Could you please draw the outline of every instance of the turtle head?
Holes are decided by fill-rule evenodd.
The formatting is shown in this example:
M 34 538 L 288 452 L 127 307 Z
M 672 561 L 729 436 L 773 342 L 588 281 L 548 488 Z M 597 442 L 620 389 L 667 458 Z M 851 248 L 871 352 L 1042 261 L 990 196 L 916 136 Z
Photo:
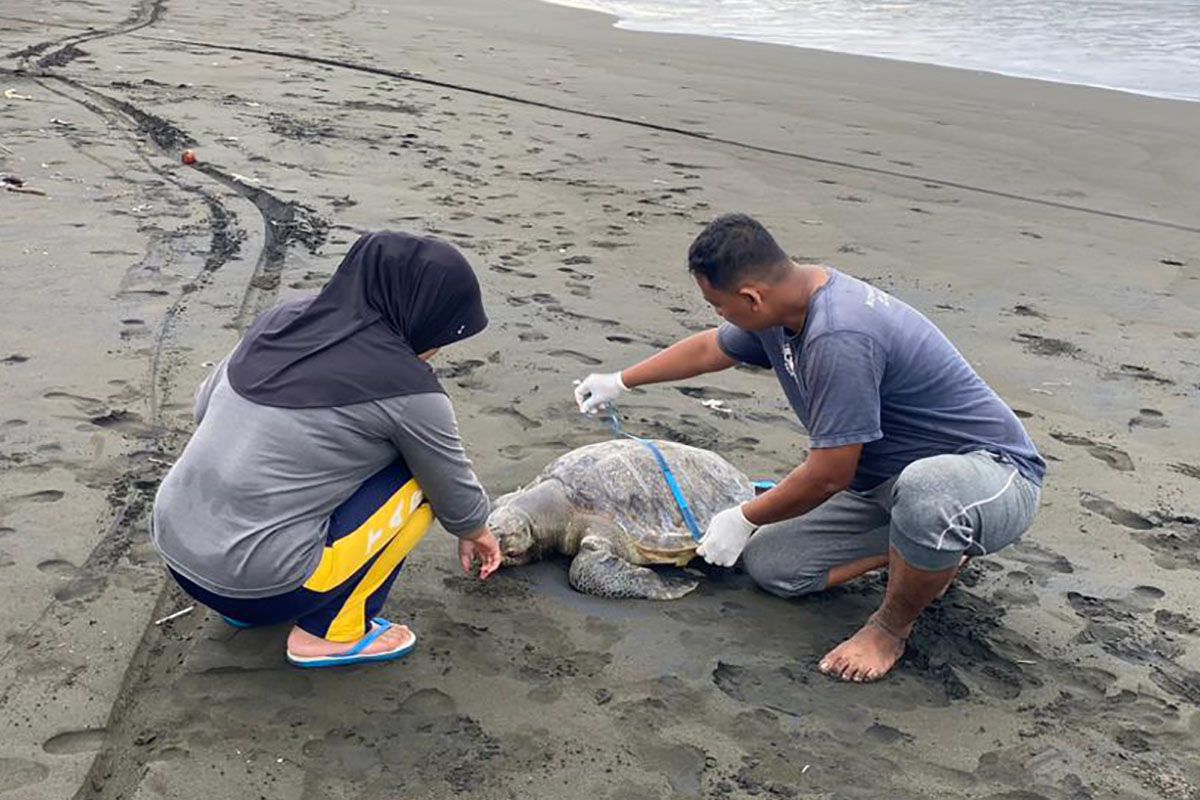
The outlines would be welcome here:
M 498 539 L 505 566 L 517 566 L 526 564 L 538 558 L 532 517 L 507 503 L 496 508 L 489 517 L 488 524 L 491 531 Z

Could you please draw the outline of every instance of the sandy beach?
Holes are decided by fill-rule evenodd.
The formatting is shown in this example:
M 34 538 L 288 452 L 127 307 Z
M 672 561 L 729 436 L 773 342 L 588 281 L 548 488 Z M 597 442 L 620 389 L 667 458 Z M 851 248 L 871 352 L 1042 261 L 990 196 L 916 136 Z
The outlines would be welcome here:
M 171 0 L 0 3 L 0 298 L 0 797 L 9 798 L 727 798 L 1198 798 L 1200 790 L 1200 104 L 779 46 L 615 30 L 606 16 L 523 0 L 178 2 Z M 450 535 L 435 529 L 409 562 L 387 609 L 419 634 L 419 650 L 401 664 L 306 674 L 283 661 L 283 629 L 234 631 L 202 608 L 155 625 L 191 602 L 169 583 L 146 538 L 153 491 L 191 432 L 191 391 L 261 309 L 319 288 L 358 233 L 383 227 L 435 234 L 462 248 L 481 276 L 492 327 L 438 357 L 478 474 L 496 496 L 527 482 L 553 457 L 610 433 L 576 413 L 570 383 L 595 369 L 618 369 L 715 320 L 686 274 L 684 251 L 701 224 L 729 209 L 756 214 L 798 258 L 824 261 L 892 292 L 931 316 L 1022 418 L 1050 464 L 1040 517 L 1019 546 L 975 562 L 921 622 L 897 671 L 876 686 L 842 685 L 815 672 L 816 661 L 879 604 L 884 579 L 875 577 L 800 602 L 771 598 L 735 571 L 708 569 L 697 593 L 672 603 L 602 601 L 572 592 L 561 560 L 503 571 L 482 585 L 459 574 Z M 631 431 L 714 449 L 757 478 L 780 477 L 804 458 L 805 438 L 770 374 L 739 369 L 713 379 L 637 392 L 623 408 Z

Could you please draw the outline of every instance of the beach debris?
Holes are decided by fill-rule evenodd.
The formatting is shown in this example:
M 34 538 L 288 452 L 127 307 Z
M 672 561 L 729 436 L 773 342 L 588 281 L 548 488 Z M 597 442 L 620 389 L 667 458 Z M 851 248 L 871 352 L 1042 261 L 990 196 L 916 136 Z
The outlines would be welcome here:
M 181 161 L 187 165 L 194 165 L 197 161 L 197 157 L 194 151 L 189 148 L 182 153 Z
M 551 462 L 532 483 L 497 500 L 488 525 L 499 540 L 506 567 L 529 563 L 552 551 L 573 557 L 568 580 L 576 591 L 604 598 L 678 599 L 698 587 L 698 580 L 655 573 L 650 565 L 686 566 L 694 557 L 696 544 L 656 456 L 640 440 L 616 439 L 580 447 Z M 678 486 L 685 488 L 688 510 L 702 532 L 715 513 L 755 497 L 751 480 L 717 453 L 661 439 L 654 442 Z
M 700 401 L 701 405 L 719 414 L 732 415 L 732 410 L 725 406 L 725 401 L 720 399 L 704 399 Z
M 613 693 L 608 689 L 602 688 L 595 691 L 594 698 L 597 705 L 604 705 L 610 702 L 613 698 Z
M 811 765 L 807 764 L 802 768 L 801 773 L 802 775 L 806 773 L 810 770 Z
M 14 100 L 22 100 L 31 101 L 35 98 L 29 95 L 20 94 L 16 89 L 9 88 L 3 92 L 5 99 Z
M 73 128 L 76 126 L 72 122 L 58 118 L 54 117 L 50 119 L 51 124 L 57 125 L 61 127 Z
M 4 175 L 0 177 L 0 183 L 10 186 L 20 187 L 24 185 L 24 180 L 14 175 Z
M 186 607 L 161 618 L 155 621 L 154 625 L 158 626 L 189 614 L 194 611 L 195 607 L 193 604 Z

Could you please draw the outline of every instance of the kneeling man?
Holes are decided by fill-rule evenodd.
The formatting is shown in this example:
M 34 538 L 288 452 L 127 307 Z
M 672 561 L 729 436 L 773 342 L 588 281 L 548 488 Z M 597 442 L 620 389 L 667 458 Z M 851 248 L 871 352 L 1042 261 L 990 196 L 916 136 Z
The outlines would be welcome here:
M 788 598 L 815 592 L 887 566 L 888 583 L 883 603 L 855 635 L 822 658 L 821 671 L 851 681 L 876 681 L 893 667 L 920 612 L 944 591 L 966 558 L 996 551 L 1016 541 L 1030 526 L 1038 505 L 1046 465 L 1017 417 L 929 319 L 895 297 L 828 266 L 793 262 L 758 221 L 733 213 L 712 221 L 689 248 L 688 267 L 702 294 L 724 321 L 718 328 L 689 337 L 623 372 L 589 375 L 575 390 L 582 411 L 594 413 L 632 387 L 694 377 L 743 363 L 773 369 L 787 398 L 811 438 L 809 457 L 773 489 L 744 504 L 719 513 L 710 523 L 697 552 L 713 565 L 732 566 L 741 556 L 746 570 L 763 589 Z

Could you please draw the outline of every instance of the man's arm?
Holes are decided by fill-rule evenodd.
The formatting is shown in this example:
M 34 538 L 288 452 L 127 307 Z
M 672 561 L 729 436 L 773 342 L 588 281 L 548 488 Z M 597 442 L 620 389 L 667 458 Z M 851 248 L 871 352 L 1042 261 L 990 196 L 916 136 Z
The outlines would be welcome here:
M 737 361 L 725 352 L 718 339 L 718 330 L 714 329 L 695 334 L 684 339 L 622 372 L 610 373 L 594 373 L 579 382 L 575 390 L 575 398 L 582 412 L 592 414 L 616 400 L 623 392 L 632 387 L 668 381 L 679 380 L 726 369 L 735 365 Z
M 741 510 L 747 521 L 756 526 L 760 526 L 796 517 L 809 512 L 849 486 L 855 474 L 863 445 L 855 444 L 846 446 L 812 450 L 805 462 L 795 469 L 774 488 L 743 505 Z
M 682 340 L 622 372 L 621 379 L 627 388 L 656 383 L 680 380 L 727 369 L 736 365 L 736 361 L 725 353 L 718 344 L 716 328 L 697 333 Z

